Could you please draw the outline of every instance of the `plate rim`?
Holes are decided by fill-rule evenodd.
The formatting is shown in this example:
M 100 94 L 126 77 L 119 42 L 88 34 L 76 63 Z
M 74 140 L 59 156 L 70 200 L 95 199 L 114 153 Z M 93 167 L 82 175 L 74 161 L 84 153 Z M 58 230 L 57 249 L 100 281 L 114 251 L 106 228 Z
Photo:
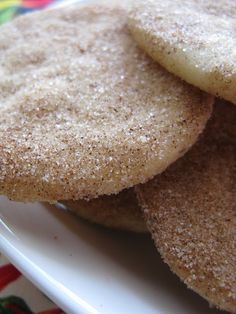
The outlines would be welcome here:
M 94 308 L 85 301 L 78 296 L 74 294 L 66 288 L 45 272 L 33 262 L 24 254 L 13 245 L 4 235 L 0 234 L 0 250 L 19 271 L 30 281 L 42 292 L 46 294 L 54 303 L 67 313 L 78 314 L 99 314 L 100 312 Z M 55 291 L 55 284 L 58 287 Z

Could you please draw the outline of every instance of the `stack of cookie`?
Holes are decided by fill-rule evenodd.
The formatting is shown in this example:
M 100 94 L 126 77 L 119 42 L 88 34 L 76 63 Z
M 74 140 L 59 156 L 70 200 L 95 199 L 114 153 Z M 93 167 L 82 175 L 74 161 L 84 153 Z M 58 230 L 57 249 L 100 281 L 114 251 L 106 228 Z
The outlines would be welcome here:
M 213 99 L 217 96 L 236 104 L 236 4 L 234 0 L 215 1 L 211 0 L 137 0 L 127 6 L 120 5 L 95 3 L 29 14 L 1 27 L 0 36 L 0 140 L 0 192 L 15 201 L 41 201 L 53 203 L 60 201 L 86 219 L 111 227 L 141 232 L 151 231 L 155 244 L 163 259 L 186 284 L 218 308 L 236 313 L 236 108 L 229 102 Z

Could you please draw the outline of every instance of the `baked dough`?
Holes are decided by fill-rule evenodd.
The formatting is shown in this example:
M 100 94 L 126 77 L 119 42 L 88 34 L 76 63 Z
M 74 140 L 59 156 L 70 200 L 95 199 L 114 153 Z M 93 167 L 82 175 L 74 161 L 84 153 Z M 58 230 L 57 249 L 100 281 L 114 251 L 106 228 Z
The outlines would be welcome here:
M 132 33 L 137 42 L 158 62 L 163 65 L 166 69 L 188 82 L 213 95 L 219 96 L 236 104 L 236 34 L 236 0 L 231 0 L 135 0 L 130 10 L 129 26 Z
M 141 208 L 139 207 L 137 199 L 133 189 L 124 190 L 116 195 L 104 196 L 100 196 L 99 198 L 88 201 L 84 200 L 60 202 L 75 214 L 93 223 L 99 224 L 109 228 L 118 229 L 136 232 L 141 233 L 147 232 L 146 225 L 143 218 Z
M 218 308 L 232 312 L 236 312 L 236 123 L 236 108 L 228 104 L 218 104 L 205 132 L 201 139 L 186 155 L 171 166 L 163 173 L 146 184 L 138 186 L 137 191 L 140 202 L 144 210 L 144 216 L 155 243 L 164 260 L 170 267 L 185 283 L 189 287 L 198 293 Z
M 138 48 L 130 35 L 126 25 L 127 17 L 125 10 L 116 6 L 91 4 L 86 6 L 77 6 L 28 14 L 2 26 L 0 33 L 0 168 L 0 193 L 6 195 L 11 199 L 21 201 L 41 201 L 74 200 L 84 198 L 90 199 L 105 194 L 111 194 L 145 181 L 164 170 L 167 166 L 181 156 L 196 141 L 211 113 L 212 101 L 211 97 L 180 81 L 151 60 L 143 51 Z

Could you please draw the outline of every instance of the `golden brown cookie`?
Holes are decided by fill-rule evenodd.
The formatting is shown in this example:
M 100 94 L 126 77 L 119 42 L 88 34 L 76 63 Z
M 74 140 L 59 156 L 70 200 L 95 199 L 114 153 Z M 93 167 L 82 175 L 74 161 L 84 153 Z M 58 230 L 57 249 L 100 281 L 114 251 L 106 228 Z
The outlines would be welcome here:
M 138 186 L 137 191 L 141 204 L 144 210 L 144 216 L 155 243 L 164 260 L 170 267 L 185 283 L 189 287 L 201 295 L 218 308 L 232 312 L 236 312 L 236 123 L 236 108 L 229 104 L 218 104 L 200 141 L 186 155 L 171 166 L 163 173 L 146 184 Z
M 109 5 L 91 5 L 82 7 L 72 7 L 29 14 L 2 26 L 0 33 L 0 104 L 0 193 L 19 201 L 43 201 L 72 200 L 84 198 L 94 198 L 100 195 L 117 193 L 123 189 L 145 181 L 164 170 L 167 166 L 181 156 L 196 141 L 211 113 L 212 101 L 211 97 L 180 81 L 151 60 L 143 51 L 138 48 L 130 35 L 126 25 L 127 17 L 123 9 Z
M 60 202 L 64 205 L 74 213 L 79 216 L 93 223 L 95 223 L 111 228 L 132 231 L 142 233 L 147 231 L 146 225 L 143 218 L 142 214 L 141 209 L 138 204 L 136 196 L 133 189 L 124 190 L 116 195 L 104 196 L 100 196 L 99 198 L 88 201 L 84 200 L 74 201 L 68 201 Z
M 170 71 L 190 83 L 214 95 L 219 96 L 236 104 L 236 52 L 235 48 L 236 44 L 236 0 L 168 0 L 164 1 L 160 0 L 135 0 L 130 11 L 129 25 L 132 33 L 139 44 L 157 61 Z

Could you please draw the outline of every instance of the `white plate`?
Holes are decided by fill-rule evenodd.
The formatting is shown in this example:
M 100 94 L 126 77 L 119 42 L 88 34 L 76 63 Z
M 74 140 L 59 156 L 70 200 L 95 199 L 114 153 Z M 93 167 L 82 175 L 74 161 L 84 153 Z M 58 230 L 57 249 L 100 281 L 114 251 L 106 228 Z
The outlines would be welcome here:
M 209 309 L 207 302 L 186 288 L 161 260 L 155 249 L 149 236 L 136 235 L 129 233 L 116 232 L 97 227 L 76 219 L 71 215 L 52 206 L 45 206 L 39 203 L 31 204 L 16 203 L 9 201 L 4 197 L 0 197 L 0 249 L 24 275 L 43 291 L 67 313 L 80 314 L 91 313 L 114 314 L 186 314 L 221 313 L 216 310 Z
M 45 206 L 39 203 L 27 204 L 11 202 L 4 197 L 0 197 L 0 249 L 23 274 L 37 286 L 67 313 L 76 314 L 90 314 L 94 313 L 109 314 L 203 314 L 222 313 L 208 308 L 208 303 L 189 290 L 170 272 L 168 268 L 161 260 L 155 249 L 149 236 L 144 236 L 127 233 L 116 232 L 93 226 L 51 206 Z M 61 2 L 60 6 L 81 1 L 71 0 Z

